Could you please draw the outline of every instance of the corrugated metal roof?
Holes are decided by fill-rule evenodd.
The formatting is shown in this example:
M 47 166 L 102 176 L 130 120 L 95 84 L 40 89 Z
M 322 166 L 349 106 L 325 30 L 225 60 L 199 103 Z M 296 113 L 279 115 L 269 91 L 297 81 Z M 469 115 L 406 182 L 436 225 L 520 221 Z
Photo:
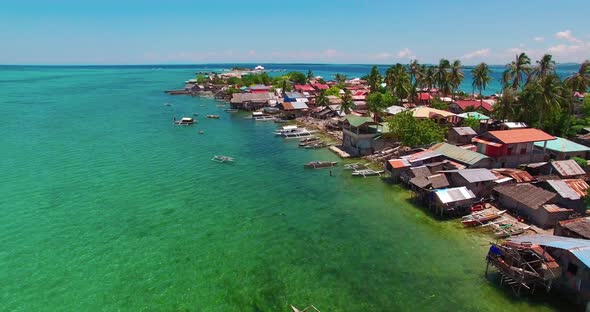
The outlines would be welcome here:
M 263 92 L 265 93 L 236 93 L 232 94 L 232 97 L 230 101 L 232 103 L 255 102 L 266 102 L 269 100 L 275 99 L 274 95 L 268 92 Z
M 285 92 L 286 97 L 293 99 L 297 98 L 301 98 L 305 97 L 304 95 L 298 92 Z
M 568 160 L 554 161 L 550 163 L 553 167 L 561 176 L 566 177 L 572 176 L 581 175 L 585 174 L 585 172 L 577 163 L 577 162 L 572 159 Z
M 441 202 L 445 204 L 448 203 L 456 202 L 468 199 L 472 199 L 476 197 L 473 192 L 465 187 L 456 187 L 458 188 L 453 188 L 438 190 L 435 193 Z
M 573 200 L 578 200 L 582 197 L 581 196 L 562 180 L 548 180 L 546 181 L 553 190 L 563 198 Z
M 453 113 L 446 111 L 423 106 L 421 106 L 413 109 L 412 108 L 413 116 L 413 117 L 418 118 L 431 118 L 435 116 L 440 116 L 445 117 L 456 116 Z
M 393 168 L 400 168 L 409 167 L 412 165 L 405 159 L 391 159 L 393 160 L 388 160 L 388 162 L 392 167 Z
M 401 106 L 394 105 L 387 108 L 386 107 L 386 112 L 389 114 L 393 115 L 397 114 L 406 110 L 407 109 Z
M 587 218 L 580 218 L 568 220 L 560 221 L 559 224 L 560 226 L 569 230 L 587 239 L 590 239 L 590 217 L 585 217 Z
M 422 176 L 418 176 L 413 178 L 409 180 L 409 182 L 419 188 L 425 188 L 431 184 L 431 183 L 426 177 Z
M 546 149 L 558 152 L 573 152 L 590 151 L 590 148 L 588 147 L 574 142 L 557 136 L 555 140 L 547 141 Z M 534 144 L 536 147 L 543 148 L 545 142 L 535 142 Z
M 451 129 L 457 133 L 462 136 L 467 135 L 477 135 L 477 133 L 470 127 L 454 127 Z
M 488 120 L 491 118 L 487 116 L 477 112 L 467 112 L 457 115 L 457 116 L 461 118 L 473 118 L 479 120 Z
M 488 134 L 494 137 L 504 144 L 525 143 L 529 142 L 546 141 L 555 139 L 556 138 L 548 134 L 541 130 L 533 128 L 528 128 L 526 129 L 500 130 L 501 131 L 489 131 Z
M 354 127 L 358 127 L 366 123 L 376 124 L 371 117 L 364 117 L 358 116 L 351 114 L 349 114 L 342 118 L 342 121 L 347 121 L 350 125 Z
M 590 240 L 556 236 L 550 235 L 529 235 L 509 239 L 509 241 L 520 243 L 530 243 L 538 245 L 568 250 L 573 254 L 583 263 L 590 268 Z
M 535 178 L 527 172 L 523 170 L 515 169 L 504 168 L 501 168 L 497 169 L 491 169 L 492 173 L 496 174 L 496 176 L 500 175 L 501 176 L 513 178 L 516 182 L 520 183 L 525 182 L 531 182 L 535 180 Z
M 577 193 L 580 197 L 584 197 L 587 196 L 588 190 L 590 186 L 588 183 L 581 179 L 565 179 L 564 182 Z
M 480 153 L 475 152 L 468 150 L 446 143 L 438 143 L 430 148 L 429 150 L 435 151 L 450 159 L 469 165 L 476 165 L 479 161 L 490 158 Z
M 437 152 L 429 150 L 425 150 L 420 152 L 409 155 L 403 156 L 401 158 L 405 159 L 412 163 L 415 162 L 423 161 L 428 159 L 441 156 L 441 154 Z
M 436 174 L 428 177 L 427 178 L 430 182 L 433 189 L 445 188 L 451 185 L 444 174 Z
M 569 212 L 573 212 L 573 209 L 568 209 L 557 206 L 559 205 L 553 204 L 546 204 L 542 206 L 547 212 L 552 213 Z
M 554 199 L 558 195 L 554 193 L 535 186 L 529 183 L 523 183 L 519 184 L 514 184 L 499 186 L 493 189 L 500 194 L 510 198 L 526 206 L 534 209 L 538 209 L 543 205 Z
M 490 170 L 481 168 L 482 169 L 471 169 L 453 170 L 445 171 L 448 172 L 455 172 L 461 176 L 470 183 L 482 182 L 487 181 L 494 181 L 498 178 Z
M 410 169 L 414 176 L 415 177 L 421 176 L 426 177 L 431 175 L 431 173 L 429 169 L 425 166 L 419 166 L 417 167 L 413 167 Z

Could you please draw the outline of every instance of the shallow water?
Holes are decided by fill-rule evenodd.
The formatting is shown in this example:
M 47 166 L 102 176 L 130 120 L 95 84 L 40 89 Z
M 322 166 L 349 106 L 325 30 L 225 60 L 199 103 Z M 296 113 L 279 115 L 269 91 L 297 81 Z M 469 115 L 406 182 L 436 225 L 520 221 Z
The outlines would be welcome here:
M 358 179 L 337 168 L 332 178 L 326 170 L 304 170 L 301 164 L 313 160 L 337 160 L 336 156 L 325 150 L 304 150 L 271 134 L 276 124 L 256 122 L 223 112 L 215 100 L 165 95 L 162 90 L 178 87 L 195 72 L 190 68 L 170 68 L 156 71 L 149 68 L 76 68 L 29 67 L 0 69 L 0 173 L 0 310 L 15 311 L 179 311 L 287 311 L 290 303 L 302 307 L 313 304 L 323 311 L 555 311 L 561 307 L 543 300 L 513 300 L 509 293 L 484 277 L 484 259 L 489 238 L 480 232 L 463 230 L 458 221 L 438 221 L 410 203 L 408 192 L 374 178 Z M 173 126 L 172 117 L 220 113 L 219 121 L 198 117 L 198 124 L 190 127 Z M 217 153 L 237 158 L 234 164 L 221 164 L 209 160 Z

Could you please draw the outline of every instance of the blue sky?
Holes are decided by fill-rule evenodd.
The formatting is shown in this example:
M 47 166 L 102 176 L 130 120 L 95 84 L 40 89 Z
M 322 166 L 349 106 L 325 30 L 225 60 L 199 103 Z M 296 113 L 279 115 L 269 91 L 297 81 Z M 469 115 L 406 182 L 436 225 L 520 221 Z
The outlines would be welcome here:
M 437 62 L 439 58 L 461 59 L 465 65 L 483 61 L 493 64 L 504 64 L 513 58 L 515 53 L 525 51 L 533 58 L 538 58 L 544 53 L 551 53 L 558 62 L 580 62 L 590 57 L 590 23 L 587 0 L 454 0 L 377 1 L 365 0 L 234 1 L 228 0 L 189 1 L 171 0 L 166 1 L 136 0 L 69 1 L 59 0 L 1 0 L 0 13 L 0 64 L 157 64 L 226 62 L 369 63 L 389 64 L 399 62 L 406 63 L 415 58 L 424 63 Z

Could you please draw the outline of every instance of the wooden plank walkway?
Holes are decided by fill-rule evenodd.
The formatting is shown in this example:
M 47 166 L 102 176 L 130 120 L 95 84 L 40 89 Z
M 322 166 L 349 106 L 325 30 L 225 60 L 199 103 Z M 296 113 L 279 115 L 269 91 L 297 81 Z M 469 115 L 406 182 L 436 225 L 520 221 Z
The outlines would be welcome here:
M 347 153 L 339 148 L 340 147 L 334 146 L 330 146 L 329 149 L 330 150 L 335 153 L 340 157 L 343 158 L 350 158 L 351 156 Z

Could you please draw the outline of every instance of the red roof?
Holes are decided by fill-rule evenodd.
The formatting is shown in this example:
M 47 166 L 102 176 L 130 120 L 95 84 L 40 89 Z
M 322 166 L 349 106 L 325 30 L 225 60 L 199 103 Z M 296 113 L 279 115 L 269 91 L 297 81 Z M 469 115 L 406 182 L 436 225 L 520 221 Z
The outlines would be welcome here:
M 411 166 L 407 160 L 403 159 L 391 159 L 393 160 L 388 160 L 389 164 L 393 167 L 391 168 L 400 168 L 409 167 Z
M 552 140 L 557 139 L 541 130 L 532 128 L 528 128 L 526 129 L 500 130 L 501 131 L 489 131 L 488 133 L 500 141 L 505 144 L 523 143 Z
M 353 95 L 356 96 L 361 96 L 365 95 L 369 93 L 369 90 L 360 90 L 356 91 Z
M 314 87 L 320 90 L 325 90 L 329 89 L 329 86 L 327 84 L 315 83 L 314 82 L 313 87 Z
M 491 112 L 493 109 L 492 105 L 484 101 L 474 100 L 458 100 L 453 102 L 458 105 L 461 109 L 465 111 L 468 107 L 473 107 L 477 109 L 481 108 L 489 112 Z
M 268 90 L 252 90 L 249 92 L 255 94 L 262 93 L 267 93 L 270 91 Z
M 432 98 L 432 96 L 428 93 L 419 93 L 418 95 L 418 99 L 424 101 L 431 100 Z
M 294 87 L 296 91 L 302 92 L 309 91 L 315 91 L 315 90 L 312 86 L 308 85 L 297 85 L 297 83 Z

